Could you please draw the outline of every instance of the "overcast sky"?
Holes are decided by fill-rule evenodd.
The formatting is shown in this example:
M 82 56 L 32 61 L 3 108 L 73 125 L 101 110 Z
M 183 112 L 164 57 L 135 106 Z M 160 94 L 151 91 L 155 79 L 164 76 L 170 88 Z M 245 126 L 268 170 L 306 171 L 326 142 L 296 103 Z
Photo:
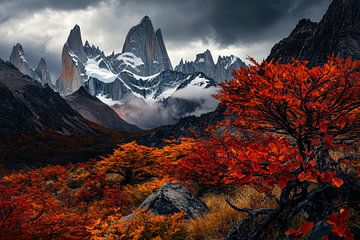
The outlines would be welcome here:
M 235 54 L 244 60 L 248 55 L 260 60 L 266 58 L 274 44 L 288 35 L 302 17 L 309 18 L 314 21 L 319 21 L 329 5 L 331 0 L 0 0 L 0 58 L 8 60 L 12 46 L 19 42 L 23 45 L 24 50 L 31 65 L 35 68 L 40 57 L 44 56 L 47 61 L 53 77 L 58 75 L 61 69 L 61 51 L 70 30 L 75 24 L 80 25 L 83 41 L 87 40 L 92 44 L 99 46 L 107 55 L 113 51 L 120 52 L 127 33 L 131 26 L 137 24 L 144 15 L 148 15 L 152 20 L 155 29 L 161 28 L 167 49 L 173 65 L 177 65 L 181 58 L 188 60 L 193 60 L 196 54 L 210 48 L 215 61 L 219 55 L 226 55 Z

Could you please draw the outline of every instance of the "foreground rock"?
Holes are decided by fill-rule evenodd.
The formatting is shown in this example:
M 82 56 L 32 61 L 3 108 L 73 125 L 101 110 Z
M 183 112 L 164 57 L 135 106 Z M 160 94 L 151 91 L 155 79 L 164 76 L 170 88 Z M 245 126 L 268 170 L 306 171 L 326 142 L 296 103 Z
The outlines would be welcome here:
M 139 208 L 147 210 L 154 214 L 165 215 L 181 212 L 181 211 L 185 212 L 185 218 L 191 218 L 196 217 L 205 212 L 209 210 L 205 203 L 198 198 L 189 190 L 185 187 L 179 184 L 175 183 L 165 183 L 163 186 L 154 192 L 143 201 Z

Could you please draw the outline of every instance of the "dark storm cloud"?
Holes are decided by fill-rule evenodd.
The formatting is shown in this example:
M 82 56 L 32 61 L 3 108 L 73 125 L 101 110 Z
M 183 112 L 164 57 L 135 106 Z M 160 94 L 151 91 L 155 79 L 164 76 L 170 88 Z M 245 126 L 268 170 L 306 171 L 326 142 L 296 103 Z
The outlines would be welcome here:
M 88 24 L 87 34 L 82 37 L 92 42 L 91 36 L 99 35 L 96 31 L 101 31 L 101 36 L 104 40 L 99 47 L 108 51 L 121 49 L 127 30 L 145 15 L 150 16 L 156 29 L 161 27 L 168 50 L 180 48 L 194 41 L 202 40 L 205 44 L 209 40 L 222 47 L 230 46 L 242 47 L 265 42 L 265 46 L 270 46 L 289 34 L 300 19 L 305 17 L 317 21 L 321 19 L 331 0 L 0 0 L 0 28 L 5 29 L 5 36 L 0 37 L 0 57 L 8 59 L 12 46 L 18 41 L 22 42 L 25 52 L 34 68 L 39 58 L 45 56 L 52 74 L 57 76 L 60 72 L 61 48 L 66 39 L 67 31 L 76 23 Z M 42 14 L 43 10 L 52 10 L 51 13 L 62 12 L 67 23 L 65 32 L 60 36 L 50 32 L 60 26 L 49 24 L 49 15 Z M 86 10 L 79 13 L 95 12 L 90 19 L 85 19 L 79 16 L 68 18 L 67 15 L 77 10 Z M 25 28 L 37 33 L 40 38 L 35 41 L 27 34 L 13 33 Z M 45 18 L 36 24 L 24 26 L 24 19 L 34 18 L 35 15 Z M 264 58 L 270 48 L 257 50 Z M 99 12 L 103 6 L 110 6 L 110 12 Z M 48 45 L 49 40 L 59 39 L 56 44 Z M 197 53 L 191 52 L 192 57 Z M 12 20 L 12 24 L 5 25 Z M 254 53 L 248 52 L 246 54 L 252 55 Z M 46 23 L 47 28 L 42 27 Z M 23 27 L 17 29 L 17 25 Z M 7 31 L 13 35 L 6 34 Z M 78 22 L 82 18 L 82 23 Z
M 305 17 L 315 20 L 319 20 L 324 13 L 331 0 L 228 0 L 185 0 L 181 1 L 175 0 L 125 0 L 128 7 L 134 11 L 142 12 L 146 10 L 153 13 L 152 19 L 159 25 L 171 40 L 182 42 L 182 41 L 196 38 L 207 39 L 215 39 L 217 42 L 225 45 L 239 42 L 248 43 L 246 42 L 265 40 L 262 38 L 274 38 L 285 32 L 289 32 L 290 28 L 294 27 L 299 19 Z M 283 29 L 275 29 L 269 33 L 269 29 L 282 21 L 287 21 L 282 23 Z
M 36 10 L 34 11 L 40 10 L 44 8 L 64 10 L 73 10 L 86 8 L 86 7 L 98 4 L 102 0 L 1 0 L 0 5 L 2 7 L 8 8 L 8 10 L 12 10 L 15 9 L 19 12 L 20 11 L 29 11 Z

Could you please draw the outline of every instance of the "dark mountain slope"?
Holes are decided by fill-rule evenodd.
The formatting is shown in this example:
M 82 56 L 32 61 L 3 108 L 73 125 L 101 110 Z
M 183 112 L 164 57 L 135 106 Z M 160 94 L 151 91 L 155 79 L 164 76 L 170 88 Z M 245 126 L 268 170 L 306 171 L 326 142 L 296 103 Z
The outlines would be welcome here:
M 326 13 L 318 24 L 310 22 L 309 20 L 302 20 L 290 35 L 274 46 L 267 60 L 275 60 L 284 63 L 289 62 L 293 58 L 310 61 L 311 65 L 321 65 L 326 62 L 328 56 L 333 54 L 337 57 L 343 57 L 341 58 L 351 57 L 354 59 L 360 59 L 360 0 L 334 0 L 329 7 Z
M 88 121 L 83 118 L 79 113 L 72 109 L 60 95 L 47 86 L 42 86 L 41 84 L 19 72 L 13 65 L 0 60 L 0 110 L 1 114 L 0 119 L 0 136 L 21 134 L 35 132 L 44 132 L 51 130 L 63 134 L 83 134 L 96 133 L 95 129 L 88 125 Z
M 86 91 L 84 87 L 81 87 L 79 90 L 72 94 L 65 97 L 65 99 L 69 105 L 81 114 L 85 118 L 88 120 L 96 123 L 110 129 L 129 132 L 141 130 L 134 125 L 128 123 L 119 117 L 112 108 L 102 102 L 97 98 L 91 95 Z

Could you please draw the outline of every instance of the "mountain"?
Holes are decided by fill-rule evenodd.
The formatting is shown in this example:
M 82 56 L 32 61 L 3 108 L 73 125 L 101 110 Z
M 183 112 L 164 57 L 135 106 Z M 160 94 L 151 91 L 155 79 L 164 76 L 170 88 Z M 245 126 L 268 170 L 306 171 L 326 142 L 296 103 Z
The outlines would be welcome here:
M 228 80 L 232 78 L 231 74 L 234 69 L 238 69 L 241 67 L 246 67 L 246 64 L 239 58 L 232 55 L 223 57 L 219 56 L 217 63 L 215 64 L 211 53 L 208 49 L 204 52 L 196 55 L 195 61 L 186 61 L 184 62 L 182 58 L 180 62 L 175 68 L 175 71 L 191 74 L 198 72 L 202 72 L 202 73 L 218 82 L 223 82 L 224 80 Z
M 165 70 L 159 74 L 148 77 L 143 77 L 127 72 L 122 72 L 119 78 L 112 82 L 108 83 L 102 82 L 92 77 L 86 86 L 92 94 L 96 95 L 101 100 L 114 108 L 121 118 L 144 129 L 154 128 L 163 125 L 174 124 L 182 117 L 190 115 L 199 115 L 206 112 L 213 111 L 217 105 L 217 101 L 211 97 L 216 93 L 217 89 L 216 83 L 212 80 L 207 78 L 203 73 L 189 74 L 182 73 L 169 70 Z
M 210 51 L 208 50 L 207 50 L 203 53 L 197 54 L 194 62 L 187 62 L 183 63 L 183 60 L 181 60 L 179 65 L 175 67 L 176 72 L 177 71 L 191 74 L 197 72 L 202 72 L 212 79 L 214 79 L 215 75 L 215 69 L 216 67 L 212 56 Z
M 37 67 L 35 70 L 30 67 L 25 55 L 22 45 L 18 42 L 13 48 L 10 57 L 10 62 L 22 73 L 43 84 L 47 84 L 50 86 L 52 85 L 50 76 L 48 71 L 46 62 L 44 58 L 41 58 Z
M 79 25 L 75 25 L 71 31 L 66 42 L 63 47 L 62 52 L 62 69 L 61 74 L 59 78 L 56 83 L 56 90 L 60 92 L 61 94 L 66 95 L 70 94 L 78 90 L 83 84 L 86 78 L 84 74 L 85 70 L 85 65 L 87 62 L 87 57 L 85 53 L 81 37 L 81 33 Z
M 228 80 L 233 79 L 232 75 L 233 70 L 238 69 L 242 67 L 246 67 L 246 64 L 239 58 L 233 55 L 229 56 L 219 56 L 216 64 L 215 71 L 215 75 L 214 79 L 218 82 L 223 82 L 224 80 Z
M 83 134 L 96 132 L 80 114 L 71 108 L 61 96 L 53 91 L 48 85 L 44 86 L 19 72 L 14 66 L 0 59 L 0 110 L 1 114 L 0 119 L 0 136 L 5 136 L 32 133 L 42 133 L 52 131 L 62 134 L 71 134 L 76 133 Z
M 91 95 L 86 91 L 84 87 L 80 87 L 80 89 L 74 93 L 65 97 L 65 99 L 70 106 L 77 111 L 86 119 L 93 122 L 110 129 L 127 132 L 138 131 L 140 129 L 134 125 L 129 124 L 118 116 L 112 108 L 102 102 L 97 98 Z
M 301 20 L 291 34 L 273 47 L 267 60 L 274 60 L 283 63 L 287 63 L 293 58 L 310 61 L 311 65 L 320 65 L 326 62 L 328 56 L 335 53 L 335 56 L 344 58 L 351 57 L 354 59 L 360 59 L 360 9 L 360 2 L 357 0 L 334 0 L 330 5 L 327 11 L 319 23 L 315 23 L 305 19 Z
M 172 66 L 165 47 L 162 34 L 160 28 L 155 32 L 151 21 L 149 17 L 145 16 L 138 25 L 132 27 L 129 31 L 126 37 L 122 50 L 122 54 L 127 53 L 132 53 L 143 61 L 143 63 L 139 69 L 140 70 L 136 70 L 130 69 L 130 71 L 143 76 L 147 76 L 155 74 L 160 72 L 164 70 L 172 70 Z
M 198 115 L 216 109 L 217 102 L 211 97 L 217 90 L 215 81 L 200 72 L 188 73 L 173 71 L 166 49 L 161 30 L 154 31 L 153 25 L 148 17 L 144 17 L 139 24 L 131 28 L 126 38 L 122 52 L 106 56 L 100 48 L 87 42 L 83 45 L 80 27 L 76 25 L 71 31 L 63 48 L 62 59 L 62 72 L 57 82 L 55 89 L 65 96 L 72 94 L 82 86 L 93 96 L 97 97 L 116 111 L 122 119 L 130 123 L 146 129 L 174 123 L 182 117 L 194 114 Z

